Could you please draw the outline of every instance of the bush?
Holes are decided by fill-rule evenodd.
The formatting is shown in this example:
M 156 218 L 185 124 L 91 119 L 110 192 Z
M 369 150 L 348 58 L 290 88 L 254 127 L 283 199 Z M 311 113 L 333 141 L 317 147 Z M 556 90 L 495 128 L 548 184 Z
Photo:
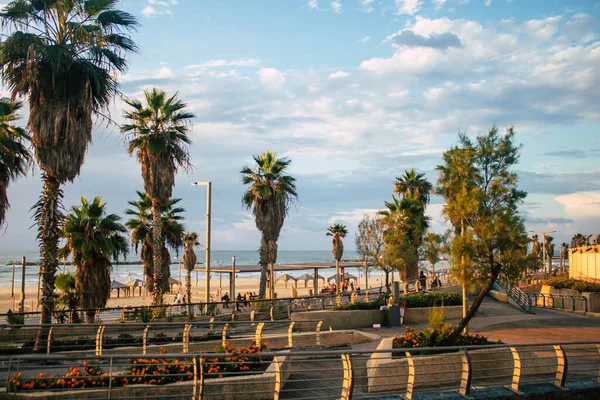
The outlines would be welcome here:
M 345 304 L 335 307 L 334 310 L 378 310 L 381 306 L 385 305 L 385 301 L 378 301 L 376 302 L 358 302 Z
M 148 323 L 152 321 L 152 310 L 150 307 L 146 306 L 142 306 L 140 309 L 139 314 L 139 319 L 141 323 Z
M 405 304 L 406 308 L 440 307 L 443 306 L 455 306 L 462 305 L 462 297 L 460 294 L 451 292 L 450 293 L 440 292 L 434 293 L 422 293 L 406 296 L 402 298 Z
M 23 325 L 25 320 L 25 315 L 23 314 L 19 314 L 11 313 L 6 316 L 6 320 L 8 324 L 13 325 Z
M 433 332 L 431 328 L 416 332 L 408 327 L 407 326 L 405 335 L 397 336 L 395 337 L 393 343 L 394 348 L 406 348 L 429 347 L 429 340 Z M 462 334 L 456 337 L 456 341 L 449 346 L 487 345 L 488 344 L 501 344 L 501 341 L 494 342 L 479 334 Z M 436 344 L 449 336 L 453 329 L 450 324 L 445 324 L 438 332 L 436 340 Z
M 551 278 L 544 282 L 545 285 L 551 286 L 557 289 L 568 289 L 575 290 L 581 292 L 600 292 L 600 284 L 585 281 L 566 277 L 554 277 L 556 278 Z
M 446 325 L 446 314 L 443 307 L 434 307 L 430 314 L 428 318 L 429 326 L 431 330 L 440 334 L 443 330 Z

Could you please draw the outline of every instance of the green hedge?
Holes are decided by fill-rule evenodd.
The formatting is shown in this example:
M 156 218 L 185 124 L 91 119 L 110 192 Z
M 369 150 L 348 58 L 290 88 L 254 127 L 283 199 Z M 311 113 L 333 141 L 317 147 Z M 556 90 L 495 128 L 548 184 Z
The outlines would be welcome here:
M 545 285 L 551 286 L 557 289 L 570 289 L 575 290 L 581 292 L 600 292 L 600 284 L 596 283 L 589 282 L 581 280 L 564 277 L 554 277 L 556 278 L 551 278 L 544 282 Z
M 375 302 L 359 302 L 344 304 L 340 306 L 335 307 L 335 310 L 375 310 L 380 309 L 381 306 L 385 305 L 385 301 L 377 301 Z
M 407 327 L 404 335 L 395 336 L 393 343 L 393 348 L 405 348 L 428 347 L 430 338 L 433 331 L 432 329 L 427 329 L 419 331 L 414 331 Z M 497 341 L 493 341 L 479 334 L 459 334 L 452 343 L 448 344 L 451 346 L 483 345 L 494 344 L 500 344 L 503 342 Z M 445 339 L 449 336 L 453 329 L 450 325 L 445 325 L 438 334 L 437 337 L 436 344 Z
M 443 292 L 436 292 L 434 293 L 422 293 L 410 295 L 402 298 L 406 303 L 406 308 L 420 308 L 429 307 L 452 306 L 462 305 L 462 297 L 460 294 L 451 292 L 447 293 Z

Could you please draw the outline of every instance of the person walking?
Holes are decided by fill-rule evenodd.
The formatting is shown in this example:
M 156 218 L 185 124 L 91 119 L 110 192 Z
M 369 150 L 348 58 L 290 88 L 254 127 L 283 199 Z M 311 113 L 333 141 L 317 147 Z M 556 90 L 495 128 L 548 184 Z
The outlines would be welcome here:
M 427 282 L 427 278 L 423 271 L 421 271 L 418 279 L 420 288 L 421 291 L 425 291 L 426 286 Z

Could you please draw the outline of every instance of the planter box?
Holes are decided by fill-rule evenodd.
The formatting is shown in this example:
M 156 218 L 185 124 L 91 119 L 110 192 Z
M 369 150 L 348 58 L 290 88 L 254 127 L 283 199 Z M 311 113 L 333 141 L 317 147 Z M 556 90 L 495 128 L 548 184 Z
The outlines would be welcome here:
M 226 400 L 254 400 L 273 399 L 274 395 L 276 375 L 276 365 L 272 362 L 268 368 L 260 374 L 209 379 L 204 380 L 204 396 Z M 159 396 L 165 396 L 165 398 L 184 397 L 191 398 L 194 385 L 193 381 L 188 381 L 164 385 L 129 385 L 125 387 L 118 387 L 111 390 L 111 398 L 134 398 L 138 400 L 153 399 Z M 29 393 L 21 392 L 16 395 L 8 394 L 6 398 L 29 399 L 74 399 L 97 398 L 108 398 L 109 391 L 105 389 L 77 389 L 54 392 L 50 391 L 41 391 Z M 279 359 L 282 388 L 291 374 L 291 357 L 287 355 Z
M 358 310 L 336 311 L 328 310 L 304 312 L 293 312 L 291 320 L 296 322 L 296 327 L 301 330 L 308 327 L 309 323 L 302 323 L 302 321 L 311 320 L 322 320 L 323 324 L 321 328 L 322 331 L 331 329 L 336 330 L 342 330 L 372 327 L 375 324 L 384 324 L 384 311 L 378 309 L 376 310 Z M 311 323 L 310 327 L 314 327 L 314 323 Z
M 406 358 L 392 358 L 393 338 L 387 338 L 382 340 L 377 349 L 382 350 L 390 350 L 390 352 L 374 353 L 367 362 L 368 393 L 406 390 L 409 370 Z M 458 388 L 460 384 L 462 366 L 461 357 L 457 352 L 439 355 L 423 356 L 417 355 L 413 356 L 416 378 L 414 388 L 450 387 Z M 513 358 L 511 352 L 508 348 L 475 350 L 469 352 L 473 370 L 472 381 L 473 385 L 489 383 L 491 381 L 495 384 L 502 383 L 510 385 L 513 373 Z M 552 376 L 556 372 L 554 360 L 548 360 L 539 359 L 535 354 L 530 352 L 520 351 L 523 376 L 534 373 L 538 375 L 545 374 Z
M 541 295 L 562 295 L 566 296 L 564 299 L 564 308 L 570 310 L 585 311 L 585 302 L 580 298 L 573 299 L 567 296 L 584 296 L 587 300 L 587 311 L 589 312 L 600 313 L 600 292 L 580 292 L 570 289 L 557 289 L 551 286 L 543 285 L 540 291 L 540 295 L 537 299 L 538 306 L 543 307 L 551 307 L 553 301 L 548 297 L 542 297 Z M 555 298 L 554 300 L 556 308 L 561 308 L 563 304 L 561 299 Z M 573 307 L 573 301 L 575 301 L 575 307 Z
M 404 312 L 404 324 L 411 324 L 421 322 L 427 322 L 431 313 L 434 308 L 432 307 L 426 307 L 422 308 L 406 308 Z M 458 319 L 462 318 L 462 306 L 446 306 L 442 308 L 446 314 L 446 318 L 449 320 L 454 319 Z

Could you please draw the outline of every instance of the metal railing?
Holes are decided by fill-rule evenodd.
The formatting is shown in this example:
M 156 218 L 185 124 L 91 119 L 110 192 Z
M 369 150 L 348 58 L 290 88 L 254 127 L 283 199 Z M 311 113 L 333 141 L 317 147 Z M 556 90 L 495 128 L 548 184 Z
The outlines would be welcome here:
M 531 309 L 531 301 L 528 295 L 524 292 L 516 285 L 512 284 L 504 275 L 499 275 L 494 283 L 494 287 L 498 290 L 508 294 L 509 299 L 513 301 L 523 312 L 529 313 Z
M 221 301 L 208 303 L 178 304 L 172 304 L 160 306 L 143 306 L 152 310 L 153 314 L 160 315 L 162 320 L 177 321 L 185 321 L 190 319 L 188 312 L 191 308 L 191 318 L 196 319 L 208 318 L 215 316 L 235 314 L 240 318 L 249 319 L 249 315 L 254 311 L 256 319 L 270 320 L 275 319 L 289 319 L 289 315 L 292 311 L 304 308 L 304 311 L 330 309 L 342 304 L 346 304 L 352 301 L 352 292 L 345 292 L 339 296 L 331 295 L 322 295 L 293 298 L 285 298 L 268 300 L 232 301 L 225 303 Z M 95 309 L 57 310 L 53 313 L 53 322 L 58 324 L 73 322 L 76 313 L 80 320 L 85 321 L 86 314 L 89 310 L 95 314 L 95 322 L 118 322 L 139 321 L 142 313 L 142 306 L 134 307 L 111 307 Z M 375 288 L 368 291 L 363 290 L 355 296 L 355 301 L 373 301 L 382 293 L 382 288 Z M 28 312 L 22 313 L 12 312 L 13 317 L 23 315 L 26 324 L 34 323 L 39 320 L 40 312 Z M 8 313 L 0 314 L 0 318 L 6 319 Z
M 600 393 L 600 342 L 567 342 L 561 343 L 526 344 L 431 348 L 387 349 L 372 351 L 336 350 L 267 352 L 264 348 L 240 349 L 227 353 L 120 355 L 87 357 L 47 356 L 0 357 L 0 368 L 5 375 L 5 390 L 13 399 L 32 393 L 45 398 L 62 398 L 71 395 L 99 398 L 150 397 L 154 398 L 231 399 L 266 398 L 281 399 L 353 399 L 403 395 L 407 400 L 425 392 L 452 393 L 467 396 L 476 392 L 479 398 L 519 393 L 534 384 L 537 392 L 556 393 L 556 388 L 569 390 L 569 394 L 586 394 L 588 398 L 597 398 Z
M 526 293 L 529 298 L 533 298 L 532 304 L 536 307 L 550 308 L 555 309 L 566 310 L 574 312 L 578 311 L 586 313 L 588 312 L 588 298 L 582 295 L 559 294 L 531 293 Z
M 199 350 L 212 350 L 217 346 L 226 342 L 248 345 L 253 342 L 260 343 L 265 339 L 272 339 L 275 348 L 293 348 L 320 345 L 321 320 L 283 321 L 239 321 L 228 316 L 203 322 L 187 322 L 183 323 L 169 322 L 148 323 L 33 325 L 18 326 L 12 325 L 0 325 L 0 355 L 27 354 L 34 350 L 35 339 L 39 331 L 45 327 L 49 338 L 44 342 L 45 348 L 37 350 L 48 354 L 60 352 L 75 352 L 99 355 L 120 353 L 124 351 L 130 354 L 145 354 L 162 349 L 171 353 L 181 352 L 186 353 Z M 293 340 L 303 333 L 310 335 L 299 340 Z

